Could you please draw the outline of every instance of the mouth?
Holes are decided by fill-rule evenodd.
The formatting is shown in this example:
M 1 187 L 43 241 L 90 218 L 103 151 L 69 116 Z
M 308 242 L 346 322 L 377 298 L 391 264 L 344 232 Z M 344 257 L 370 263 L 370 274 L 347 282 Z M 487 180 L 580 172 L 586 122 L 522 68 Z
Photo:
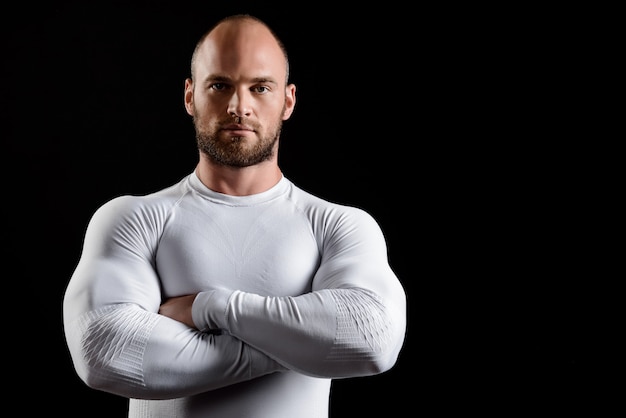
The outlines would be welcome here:
M 245 135 L 249 133 L 253 133 L 255 131 L 252 127 L 242 124 L 231 123 L 224 126 L 223 126 L 222 130 L 235 135 Z

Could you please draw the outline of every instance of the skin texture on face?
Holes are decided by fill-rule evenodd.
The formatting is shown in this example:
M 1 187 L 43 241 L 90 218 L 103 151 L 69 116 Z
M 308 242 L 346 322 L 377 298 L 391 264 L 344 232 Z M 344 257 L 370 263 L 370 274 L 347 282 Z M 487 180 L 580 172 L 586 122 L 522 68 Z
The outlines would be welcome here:
M 187 111 L 193 118 L 199 150 L 214 164 L 231 167 L 245 167 L 257 165 L 265 161 L 275 161 L 283 121 L 290 117 L 295 104 L 295 86 L 287 84 L 286 59 L 281 48 L 269 29 L 261 23 L 251 19 L 240 19 L 219 23 L 204 40 L 195 53 L 193 65 L 193 80 L 187 79 L 185 85 L 185 104 Z

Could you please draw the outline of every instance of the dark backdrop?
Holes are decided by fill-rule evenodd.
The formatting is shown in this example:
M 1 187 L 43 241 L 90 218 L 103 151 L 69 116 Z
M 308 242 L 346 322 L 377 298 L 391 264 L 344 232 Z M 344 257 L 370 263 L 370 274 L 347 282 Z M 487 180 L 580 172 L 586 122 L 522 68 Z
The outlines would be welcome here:
M 542 158 L 522 175 L 511 168 L 527 155 L 519 138 L 528 132 L 504 110 L 507 94 L 518 95 L 523 87 L 505 83 L 511 70 L 498 59 L 504 49 L 484 27 L 465 20 L 465 10 L 417 8 L 410 11 L 394 2 L 354 8 L 316 2 L 290 4 L 205 2 L 64 2 L 39 4 L 21 3 L 2 10 L 3 73 L 2 91 L 5 161 L 5 264 L 10 313 L 5 315 L 10 391 L 22 397 L 20 415 L 78 417 L 125 417 L 126 400 L 88 389 L 75 375 L 62 335 L 62 295 L 79 256 L 86 224 L 97 207 L 117 195 L 149 193 L 174 183 L 193 170 L 197 159 L 192 123 L 183 106 L 183 85 L 194 43 L 209 26 L 228 13 L 249 12 L 267 21 L 284 41 L 290 53 L 292 81 L 298 85 L 296 112 L 284 126 L 279 157 L 284 173 L 299 186 L 326 199 L 362 207 L 378 220 L 388 240 L 390 261 L 408 293 L 409 323 L 406 343 L 395 369 L 378 376 L 334 381 L 331 416 L 447 416 L 461 412 L 502 416 L 544 408 L 561 411 L 591 405 L 588 377 L 599 367 L 591 355 L 588 337 L 597 337 L 583 283 L 575 276 L 589 266 L 562 247 L 576 236 L 567 227 L 560 198 L 570 199 L 567 187 L 556 195 L 538 179 Z
M 327 199 L 363 207 L 377 218 L 388 238 L 391 262 L 409 291 L 414 277 L 403 258 L 414 257 L 416 238 L 407 233 L 417 224 L 412 217 L 401 223 L 395 222 L 415 211 L 401 208 L 405 199 L 400 194 L 403 188 L 414 189 L 414 180 L 397 161 L 398 141 L 389 130 L 401 105 L 395 101 L 401 75 L 390 66 L 391 51 L 376 45 L 371 20 L 379 14 L 371 9 L 364 18 L 350 13 L 342 14 L 314 3 L 284 6 L 266 4 L 227 6 L 225 2 L 172 2 L 164 6 L 150 2 L 63 2 L 21 5 L 3 14 L 5 80 L 3 84 L 4 119 L 9 133 L 3 140 L 8 147 L 7 162 L 15 167 L 7 179 L 10 220 L 7 227 L 15 239 L 8 241 L 14 288 L 20 297 L 16 339 L 11 342 L 21 361 L 10 382 L 34 398 L 20 405 L 35 416 L 83 417 L 88 416 L 124 417 L 126 400 L 88 389 L 75 375 L 63 338 L 62 305 L 63 292 L 79 257 L 86 224 L 97 207 L 118 194 L 146 194 L 174 183 L 194 169 L 197 158 L 192 123 L 183 106 L 183 83 L 189 72 L 190 55 L 199 36 L 222 16 L 236 12 L 249 12 L 266 20 L 283 39 L 290 53 L 292 80 L 298 85 L 296 113 L 284 126 L 280 157 L 283 172 L 298 185 Z M 386 410 L 402 403 L 400 391 L 387 392 L 401 381 L 414 386 L 409 370 L 410 344 L 395 370 L 381 376 L 337 382 L 332 394 L 333 416 Z M 36 400 L 45 393 L 57 394 L 42 404 Z M 414 140 L 413 136 L 401 141 L 402 147 Z

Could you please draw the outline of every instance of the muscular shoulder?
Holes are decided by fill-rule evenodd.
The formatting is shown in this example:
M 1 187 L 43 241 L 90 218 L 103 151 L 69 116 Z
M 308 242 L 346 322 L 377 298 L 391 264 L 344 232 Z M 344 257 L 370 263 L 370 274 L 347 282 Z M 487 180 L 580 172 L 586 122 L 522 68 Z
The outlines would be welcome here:
M 292 184 L 292 191 L 290 197 L 296 207 L 307 217 L 313 228 L 316 235 L 322 234 L 328 237 L 332 233 L 351 234 L 380 234 L 381 232 L 378 224 L 372 216 L 366 210 L 356 207 L 329 201 L 312 194 Z
M 145 195 L 124 195 L 116 197 L 108 201 L 98 208 L 94 214 L 91 221 L 92 226 L 110 229 L 116 227 L 127 226 L 132 226 L 144 228 L 150 227 L 152 228 L 162 226 L 166 220 L 173 207 L 184 197 L 187 192 L 186 182 L 185 179 L 171 186 L 156 192 Z

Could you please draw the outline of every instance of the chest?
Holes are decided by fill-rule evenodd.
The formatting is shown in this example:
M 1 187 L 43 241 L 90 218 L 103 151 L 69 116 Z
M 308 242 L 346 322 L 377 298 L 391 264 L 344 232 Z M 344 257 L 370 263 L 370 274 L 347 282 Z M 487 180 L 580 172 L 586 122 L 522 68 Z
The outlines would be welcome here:
M 165 297 L 218 288 L 236 289 L 266 295 L 298 295 L 310 290 L 313 277 L 320 261 L 319 245 L 314 240 L 308 221 L 290 207 L 268 205 L 263 207 L 246 208 L 218 207 L 181 207 L 167 224 L 160 239 L 156 255 L 156 265 Z

